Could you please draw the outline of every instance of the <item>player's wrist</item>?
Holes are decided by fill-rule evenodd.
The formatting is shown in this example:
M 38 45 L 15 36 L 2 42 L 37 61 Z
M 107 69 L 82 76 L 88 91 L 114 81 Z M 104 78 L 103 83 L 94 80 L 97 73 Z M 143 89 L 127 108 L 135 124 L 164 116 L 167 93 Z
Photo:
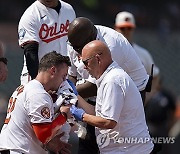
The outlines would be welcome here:
M 63 112 L 60 113 L 65 117 L 66 121 L 67 119 L 67 113 Z

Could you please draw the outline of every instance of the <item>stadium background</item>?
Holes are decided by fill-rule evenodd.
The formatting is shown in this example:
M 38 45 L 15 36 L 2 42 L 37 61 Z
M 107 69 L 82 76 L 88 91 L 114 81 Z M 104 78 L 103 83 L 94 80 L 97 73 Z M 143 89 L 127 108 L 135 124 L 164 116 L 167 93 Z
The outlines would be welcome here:
M 153 57 L 155 62 L 158 66 L 160 68 L 160 72 L 163 79 L 163 85 L 168 89 L 176 96 L 180 95 L 180 85 L 179 81 L 180 77 L 180 13 L 180 1 L 176 0 L 166 0 L 156 1 L 152 0 L 150 1 L 136 0 L 135 2 L 132 0 L 64 0 L 71 4 L 74 8 L 78 17 L 80 16 L 84 16 L 89 18 L 96 24 L 104 25 L 113 28 L 115 17 L 118 12 L 123 11 L 128 11 L 134 14 L 136 21 L 137 28 L 135 34 L 134 40 L 140 45 L 149 50 Z M 5 43 L 6 47 L 6 54 L 5 54 L 8 59 L 8 64 L 9 74 L 8 78 L 4 84 L 0 84 L 0 111 L 2 115 L 2 113 L 6 107 L 6 103 L 4 103 L 14 90 L 20 83 L 20 79 L 19 79 L 23 63 L 23 50 L 18 46 L 18 42 L 17 27 L 21 16 L 25 10 L 35 0 L 0 0 L 0 39 Z M 0 115 L 1 118 L 4 117 Z
M 118 12 L 126 10 L 131 12 L 135 15 L 137 28 L 135 34 L 135 41 L 142 46 L 149 50 L 153 57 L 156 63 L 159 67 L 163 80 L 163 85 L 172 92 L 176 95 L 180 95 L 180 86 L 179 82 L 180 76 L 179 69 L 180 71 L 180 32 L 180 1 L 170 1 L 166 0 L 160 1 L 153 1 L 149 2 L 145 1 L 140 1 L 133 2 L 133 0 L 126 1 L 122 0 L 65 0 L 73 6 L 78 16 L 85 16 L 91 19 L 95 24 L 99 24 L 111 27 L 113 28 L 114 22 L 115 17 Z M 18 41 L 17 28 L 18 22 L 21 16 L 24 11 L 34 0 L 17 0 L 9 1 L 11 0 L 0 1 L 0 38 L 6 45 L 6 55 L 9 61 L 8 65 L 9 73 L 8 80 L 4 83 L 0 85 L 0 92 L 8 96 L 10 95 L 15 88 L 20 83 L 19 78 L 21 72 L 23 59 L 23 51 L 18 46 Z

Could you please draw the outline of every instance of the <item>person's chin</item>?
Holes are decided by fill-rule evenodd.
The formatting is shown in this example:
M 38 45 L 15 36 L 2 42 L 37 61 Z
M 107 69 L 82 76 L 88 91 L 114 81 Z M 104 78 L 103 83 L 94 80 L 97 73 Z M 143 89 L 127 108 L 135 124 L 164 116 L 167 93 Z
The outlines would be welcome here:
M 47 0 L 45 4 L 46 6 L 50 8 L 54 8 L 55 6 L 53 2 L 48 0 Z

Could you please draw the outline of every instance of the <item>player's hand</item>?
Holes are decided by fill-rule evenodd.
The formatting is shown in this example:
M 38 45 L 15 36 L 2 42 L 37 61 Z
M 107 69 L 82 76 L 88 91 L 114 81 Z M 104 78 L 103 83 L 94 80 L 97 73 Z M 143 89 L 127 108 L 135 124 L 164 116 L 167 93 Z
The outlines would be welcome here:
M 66 113 L 67 117 L 67 119 L 71 118 L 71 114 L 70 109 L 71 105 L 62 105 L 60 108 L 60 112 Z
M 83 117 L 83 116 L 85 112 L 82 108 L 78 108 L 74 105 L 72 105 L 70 109 L 71 114 L 73 115 L 76 120 L 81 121 L 82 121 Z
M 47 150 L 51 151 L 57 154 L 59 154 L 59 152 L 62 154 L 71 154 L 71 150 L 70 150 L 72 146 L 71 144 L 61 141 L 60 139 L 64 134 L 65 133 L 60 133 L 62 134 L 57 135 L 46 144 L 46 146 Z
M 67 79 L 67 81 L 72 88 L 75 95 L 77 96 L 78 94 L 77 90 L 74 84 L 71 80 Z

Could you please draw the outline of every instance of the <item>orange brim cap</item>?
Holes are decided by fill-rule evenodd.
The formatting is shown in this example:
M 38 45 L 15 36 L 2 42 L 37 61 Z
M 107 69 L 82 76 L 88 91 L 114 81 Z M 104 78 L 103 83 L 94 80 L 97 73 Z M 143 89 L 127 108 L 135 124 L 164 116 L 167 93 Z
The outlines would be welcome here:
M 120 27 L 118 28 L 125 27 L 130 27 L 135 28 L 136 26 L 134 24 L 126 22 L 127 23 L 116 24 L 116 27 Z

